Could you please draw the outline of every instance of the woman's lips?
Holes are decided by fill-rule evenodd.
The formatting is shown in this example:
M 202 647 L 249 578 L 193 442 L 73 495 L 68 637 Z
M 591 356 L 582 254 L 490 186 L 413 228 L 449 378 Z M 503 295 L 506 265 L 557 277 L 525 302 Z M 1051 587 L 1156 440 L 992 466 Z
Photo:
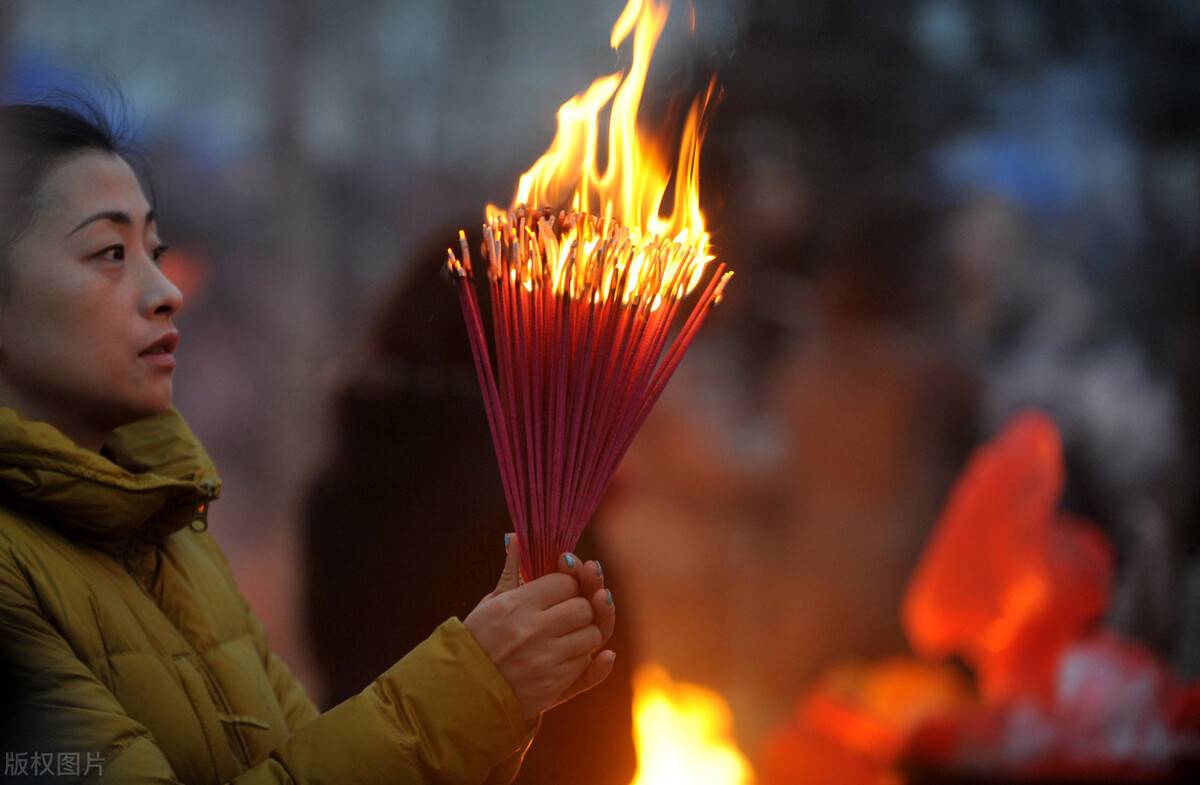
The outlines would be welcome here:
M 161 369 L 171 370 L 176 367 L 176 360 L 173 353 L 161 349 L 142 353 L 138 356 L 151 364 Z
M 180 338 L 179 331 L 172 329 L 146 349 L 141 352 L 138 356 L 145 359 L 154 365 L 162 369 L 171 370 L 176 367 L 176 361 L 173 353 L 178 345 Z

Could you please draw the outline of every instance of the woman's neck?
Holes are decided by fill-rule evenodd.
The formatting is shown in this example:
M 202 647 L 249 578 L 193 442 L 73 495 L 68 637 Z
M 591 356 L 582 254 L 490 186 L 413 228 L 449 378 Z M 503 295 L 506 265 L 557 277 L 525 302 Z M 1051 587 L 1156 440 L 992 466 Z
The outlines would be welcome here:
M 12 408 L 25 420 L 44 422 L 53 426 L 79 446 L 98 453 L 112 428 L 98 427 L 69 406 L 57 406 L 41 401 L 29 399 L 0 379 L 0 405 Z

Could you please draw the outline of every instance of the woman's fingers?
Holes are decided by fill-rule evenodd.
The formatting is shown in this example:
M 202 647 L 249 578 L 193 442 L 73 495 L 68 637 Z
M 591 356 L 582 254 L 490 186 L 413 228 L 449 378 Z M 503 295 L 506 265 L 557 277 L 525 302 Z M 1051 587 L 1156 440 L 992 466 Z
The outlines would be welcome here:
M 596 592 L 605 588 L 605 584 L 602 567 L 598 560 L 590 560 L 584 564 L 577 579 L 580 583 L 581 593 L 582 597 L 592 597 Z
M 563 553 L 559 560 L 558 573 L 568 574 L 575 578 L 579 585 L 581 596 L 587 598 L 595 597 L 600 592 L 606 588 L 602 564 L 597 560 L 590 560 L 582 563 L 573 553 Z
M 583 598 L 577 596 L 542 611 L 542 616 L 545 632 L 551 637 L 561 637 L 591 624 L 595 615 L 592 604 Z
M 506 554 L 505 564 L 497 585 L 490 597 L 516 588 L 521 584 L 520 573 L 520 559 L 514 533 L 510 532 L 504 535 L 504 543 Z
M 601 632 L 595 624 L 589 624 L 557 638 L 555 643 L 558 659 L 564 661 L 582 656 L 586 656 L 597 650 L 602 644 Z
M 571 575 L 562 573 L 552 573 L 527 583 L 514 590 L 513 594 L 523 602 L 527 602 L 538 610 L 543 610 L 554 606 L 566 600 L 579 595 L 579 586 L 576 580 Z
M 581 588 L 582 596 L 587 597 L 599 589 L 604 587 L 603 571 L 600 562 L 596 560 L 590 560 L 583 563 L 574 553 L 566 552 L 559 558 L 557 572 L 570 575 L 577 580 Z
M 560 557 L 558 566 L 559 574 L 569 574 L 579 582 L 581 596 L 589 599 L 593 609 L 594 620 L 601 633 L 602 639 L 600 646 L 607 642 L 611 636 L 615 626 L 615 607 L 611 591 L 606 588 L 602 566 L 598 560 L 582 562 L 573 553 L 567 552 Z
M 593 620 L 601 634 L 602 640 L 600 645 L 607 643 L 615 629 L 615 605 L 612 593 L 609 589 L 600 589 L 591 595 L 590 603 L 593 613 Z
M 584 563 L 576 556 L 570 552 L 566 552 L 559 556 L 557 567 L 557 573 L 566 574 L 574 578 L 579 582 L 582 582 Z
M 601 683 L 612 671 L 616 656 L 612 650 L 603 650 L 591 658 L 583 672 L 575 681 L 558 699 L 554 705 L 563 703 Z

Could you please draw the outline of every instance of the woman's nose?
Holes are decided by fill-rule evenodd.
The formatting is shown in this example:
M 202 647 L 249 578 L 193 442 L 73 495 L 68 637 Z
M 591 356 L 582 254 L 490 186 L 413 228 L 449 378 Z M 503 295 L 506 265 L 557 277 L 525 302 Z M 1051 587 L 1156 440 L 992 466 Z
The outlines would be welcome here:
M 147 316 L 156 317 L 169 317 L 178 312 L 182 305 L 182 293 L 153 261 L 147 261 L 148 273 L 145 280 L 145 288 L 142 300 L 142 310 Z

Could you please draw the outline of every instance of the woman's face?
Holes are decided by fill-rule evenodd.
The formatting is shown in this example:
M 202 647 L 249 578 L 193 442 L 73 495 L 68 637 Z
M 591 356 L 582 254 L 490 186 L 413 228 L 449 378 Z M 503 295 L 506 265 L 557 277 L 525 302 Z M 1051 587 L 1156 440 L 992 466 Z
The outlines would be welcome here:
M 10 249 L 7 292 L 0 294 L 0 403 L 14 407 L 23 417 L 51 422 L 81 444 L 98 450 L 105 434 L 116 427 L 166 409 L 171 403 L 175 345 L 179 339 L 171 320 L 181 306 L 181 294 L 159 269 L 162 246 L 150 208 L 132 168 L 119 156 L 97 151 L 77 154 L 55 165 L 43 182 L 37 213 L 27 232 Z

